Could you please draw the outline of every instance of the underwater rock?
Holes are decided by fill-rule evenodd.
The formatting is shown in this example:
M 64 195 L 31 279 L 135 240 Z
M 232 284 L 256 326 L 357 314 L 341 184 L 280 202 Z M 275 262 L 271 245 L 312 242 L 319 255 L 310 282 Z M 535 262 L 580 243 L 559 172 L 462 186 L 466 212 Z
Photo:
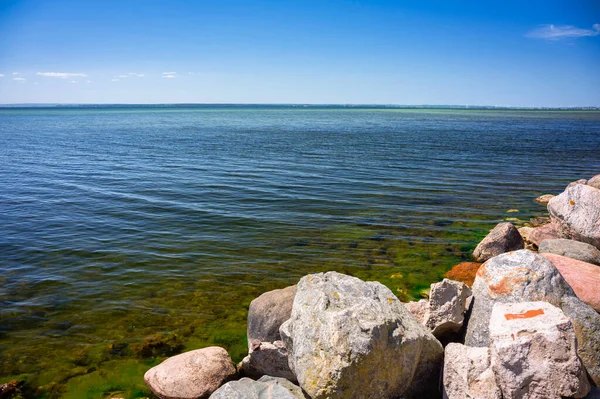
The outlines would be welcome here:
M 589 244 L 567 239 L 548 239 L 541 242 L 539 248 L 539 253 L 549 253 L 559 255 L 584 262 L 590 263 L 596 265 L 600 265 L 600 250 Z
M 553 222 L 556 226 L 562 237 L 572 239 L 590 244 L 600 249 L 600 190 L 589 185 L 579 184 L 566 189 L 565 191 L 554 198 L 548 204 L 548 212 Z
M 249 350 L 255 341 L 262 342 L 272 342 L 281 340 L 279 329 L 282 323 L 289 319 L 291 314 L 293 301 L 298 287 L 294 285 L 282 289 L 278 289 L 264 293 L 252 301 L 249 306 L 247 331 Z
M 443 377 L 444 399 L 463 399 L 467 398 L 478 399 L 502 399 L 502 395 L 496 383 L 495 376 L 491 368 L 489 349 L 486 347 L 470 347 L 457 343 L 449 343 L 445 349 Z
M 362 397 L 382 398 L 393 397 L 434 397 L 439 395 L 438 386 L 439 374 L 442 364 L 443 348 L 434 336 L 412 316 L 388 288 L 377 282 L 368 282 L 335 272 L 304 276 L 299 283 L 290 319 L 281 326 L 281 334 L 288 350 L 290 367 L 297 377 L 300 385 L 312 399 L 323 399 L 354 398 L 360 392 Z
M 282 378 L 278 378 L 269 376 L 264 376 L 257 381 L 247 378 L 242 378 L 237 381 L 232 381 L 227 383 L 221 387 L 210 396 L 210 399 L 307 399 L 301 388 Z
M 473 258 L 479 262 L 484 262 L 493 257 L 503 253 L 524 248 L 524 244 L 523 239 L 513 224 L 508 222 L 502 222 L 495 226 L 485 238 L 478 244 L 473 253 Z
M 462 282 L 471 287 L 473 284 L 477 271 L 482 263 L 474 262 L 462 262 L 454 266 L 443 276 L 449 279 Z
M 550 199 L 554 197 L 554 195 L 550 194 L 545 194 L 536 198 L 535 201 L 536 202 L 541 205 L 546 205 L 549 201 Z
M 0 384 L 0 399 L 19 399 L 24 397 L 22 390 L 25 384 L 25 381 L 19 380 L 12 380 L 6 383 Z
M 545 257 L 527 250 L 519 250 L 494 257 L 480 267 L 472 289 L 473 293 L 473 302 L 464 343 L 469 346 L 487 347 L 489 343 L 489 323 L 494 303 L 515 303 L 527 301 L 544 301 L 561 308 L 573 324 L 579 345 L 578 352 L 589 374 L 596 383 L 600 382 L 600 315 L 578 298 L 553 264 Z
M 223 384 L 235 378 L 237 374 L 235 366 L 226 350 L 219 347 L 209 347 L 187 352 L 169 358 L 146 372 L 144 378 L 146 384 L 156 396 L 162 399 L 198 399 L 207 398 Z
M 571 322 L 560 309 L 546 302 L 539 301 L 503 304 L 496 303 L 492 311 L 490 322 L 490 339 L 491 365 L 504 399 L 560 399 L 564 397 L 582 398 L 589 392 L 590 387 L 584 367 L 576 352 L 577 344 L 576 337 Z

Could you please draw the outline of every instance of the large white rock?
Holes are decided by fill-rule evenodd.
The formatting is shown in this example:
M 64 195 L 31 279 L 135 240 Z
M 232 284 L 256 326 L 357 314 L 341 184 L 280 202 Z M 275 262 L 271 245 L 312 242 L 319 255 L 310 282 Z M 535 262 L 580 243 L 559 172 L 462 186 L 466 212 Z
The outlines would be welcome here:
M 491 365 L 504 399 L 560 399 L 564 397 L 582 398 L 589 392 L 590 387 L 583 364 L 577 355 L 577 343 L 572 324 L 560 309 L 544 301 L 506 304 L 498 303 L 494 306 L 490 322 L 490 337 Z
M 449 399 L 503 399 L 500 390 L 496 384 L 495 376 L 491 368 L 489 350 L 488 348 L 468 347 L 458 343 L 449 343 L 445 349 L 443 378 L 444 394 L 444 398 Z
M 439 395 L 438 387 L 439 375 L 442 366 L 443 348 L 434 336 L 412 316 L 388 288 L 377 282 L 365 282 L 356 278 L 334 272 L 304 276 L 300 281 L 292 310 L 291 319 L 282 325 L 280 331 L 288 350 L 290 367 L 297 377 L 300 385 L 312 399 L 363 398 L 424 397 Z
M 144 376 L 145 382 L 155 395 L 162 399 L 200 399 L 207 398 L 224 383 L 236 377 L 236 368 L 226 350 L 219 347 L 209 347 L 192 351 L 171 357 L 146 372 Z
M 526 250 L 522 250 L 500 255 L 489 260 L 479 268 L 472 288 L 473 294 L 473 302 L 464 343 L 469 346 L 489 346 L 489 325 L 492 309 L 495 303 L 512 303 L 528 301 L 545 301 L 561 308 L 573 324 L 578 341 L 578 352 L 590 376 L 596 384 L 600 384 L 600 315 L 578 298 L 553 264 L 542 256 Z
M 554 225 L 558 227 L 562 236 L 566 238 L 571 238 L 575 240 L 588 243 L 600 249 L 600 189 L 584 184 L 579 184 L 567 188 L 564 192 L 550 200 L 548 204 L 548 211 Z

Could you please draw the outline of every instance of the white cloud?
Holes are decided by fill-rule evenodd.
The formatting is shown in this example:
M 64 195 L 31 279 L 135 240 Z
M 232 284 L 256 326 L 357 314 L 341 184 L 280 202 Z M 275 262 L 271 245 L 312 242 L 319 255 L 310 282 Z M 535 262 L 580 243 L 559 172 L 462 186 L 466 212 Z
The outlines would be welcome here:
M 163 78 L 172 79 L 177 77 L 174 75 L 164 75 L 162 76 Z
M 38 72 L 35 74 L 39 76 L 50 77 L 66 78 L 71 77 L 85 77 L 88 75 L 81 73 L 75 73 L 55 72 Z
M 4 76 L 4 74 L 0 74 L 0 78 L 3 78 Z
M 128 78 L 129 75 L 118 75 L 120 76 L 116 76 L 116 78 Z
M 20 77 L 16 77 L 12 79 L 15 81 L 18 81 L 23 82 L 27 79 Z
M 72 84 L 78 83 L 78 81 L 77 81 L 73 80 L 69 82 Z
M 163 72 L 162 75 L 175 75 L 178 73 L 176 72 Z
M 86 83 L 94 83 L 90 80 L 87 80 Z
M 121 80 L 116 78 L 111 80 L 114 82 L 117 82 Z
M 587 37 L 600 35 L 600 24 L 594 24 L 592 29 L 584 29 L 569 25 L 556 25 L 551 24 L 547 25 L 541 25 L 527 33 L 526 37 L 551 40 L 558 40 L 564 38 L 570 38 Z
M 17 72 L 13 72 L 12 75 L 18 75 L 21 73 Z
M 137 77 L 143 77 L 146 75 L 142 74 L 137 74 Z

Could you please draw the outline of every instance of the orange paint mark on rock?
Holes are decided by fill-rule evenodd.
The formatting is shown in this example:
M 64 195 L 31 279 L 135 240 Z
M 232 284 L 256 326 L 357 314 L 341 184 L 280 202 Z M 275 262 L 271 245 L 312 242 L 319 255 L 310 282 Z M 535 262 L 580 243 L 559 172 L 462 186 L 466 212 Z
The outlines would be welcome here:
M 515 314 L 506 314 L 504 315 L 506 319 L 506 320 L 521 319 L 526 319 L 535 317 L 544 314 L 544 311 L 541 309 L 536 309 L 532 310 L 529 310 L 523 313 Z

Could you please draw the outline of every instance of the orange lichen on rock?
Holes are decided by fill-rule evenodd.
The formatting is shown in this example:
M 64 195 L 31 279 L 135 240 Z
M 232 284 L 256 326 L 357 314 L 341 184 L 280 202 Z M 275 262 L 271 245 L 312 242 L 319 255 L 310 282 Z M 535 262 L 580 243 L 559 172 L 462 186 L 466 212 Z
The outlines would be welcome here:
M 573 206 L 575 205 L 575 201 L 571 200 L 570 199 L 569 203 L 572 207 Z
M 515 291 L 515 287 L 520 284 L 529 282 L 533 279 L 537 279 L 537 275 L 529 269 L 525 268 L 516 268 L 507 273 L 508 275 L 502 278 L 495 284 L 488 284 L 489 292 L 498 295 L 509 295 Z
M 544 314 L 544 311 L 541 309 L 532 309 L 534 310 L 529 310 L 523 313 L 513 314 L 506 314 L 503 316 L 507 319 L 505 320 L 522 319 L 526 319 L 535 317 Z
M 473 284 L 476 275 L 479 269 L 480 269 L 481 263 L 473 262 L 463 262 L 456 265 L 443 276 L 449 279 L 462 282 L 471 287 Z

